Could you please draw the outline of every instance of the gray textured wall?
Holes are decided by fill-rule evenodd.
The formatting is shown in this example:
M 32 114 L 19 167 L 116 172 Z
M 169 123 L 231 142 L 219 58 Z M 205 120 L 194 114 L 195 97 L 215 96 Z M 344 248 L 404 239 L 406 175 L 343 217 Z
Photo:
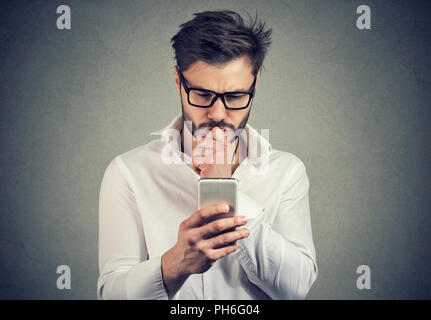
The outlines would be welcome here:
M 245 9 L 260 16 L 273 30 L 273 43 L 266 60 L 250 119 L 254 128 L 270 128 L 270 141 L 274 147 L 294 153 L 306 163 L 311 184 L 310 195 L 313 231 L 320 274 L 309 294 L 309 299 L 366 299 L 431 298 L 430 211 L 430 119 L 431 69 L 429 65 L 431 28 L 429 4 L 408 1 L 233 1 L 135 1 L 2 1 L 0 31 L 0 254 L 0 298 L 51 299 L 96 299 L 98 232 L 98 194 L 103 173 L 109 161 L 116 155 L 150 141 L 149 133 L 166 125 L 181 110 L 173 81 L 173 54 L 168 40 L 177 32 L 179 25 L 192 17 L 192 13 L 210 9 Z M 369 4 L 372 11 L 372 30 L 360 31 L 355 27 L 356 7 L 361 4 Z M 72 30 L 56 30 L 56 6 L 67 3 L 72 9 Z M 372 274 L 372 289 L 359 291 L 356 287 L 356 266 L 369 264 Z M 56 267 L 63 264 L 69 265 L 72 272 L 72 290 L 56 289 Z

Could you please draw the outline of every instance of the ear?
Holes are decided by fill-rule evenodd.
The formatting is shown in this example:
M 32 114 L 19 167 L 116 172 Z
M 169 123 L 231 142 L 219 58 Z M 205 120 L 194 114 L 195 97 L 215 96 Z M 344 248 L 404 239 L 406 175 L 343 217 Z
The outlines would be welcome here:
M 180 82 L 178 73 L 177 66 L 174 66 L 174 81 L 177 92 L 180 97 Z

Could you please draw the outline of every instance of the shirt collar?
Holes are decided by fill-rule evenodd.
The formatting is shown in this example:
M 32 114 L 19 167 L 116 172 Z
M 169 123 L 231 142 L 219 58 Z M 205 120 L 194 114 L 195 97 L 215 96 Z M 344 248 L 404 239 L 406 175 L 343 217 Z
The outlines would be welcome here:
M 247 132 L 249 137 L 248 156 L 245 152 L 244 156 L 250 163 L 258 167 L 265 163 L 268 159 L 269 153 L 272 147 L 270 143 L 252 127 L 247 123 L 245 128 L 240 136 L 241 142 L 243 146 L 247 146 Z M 158 130 L 151 133 L 151 135 L 160 135 L 162 140 L 169 144 L 174 152 L 181 158 L 181 153 L 185 158 L 190 156 L 181 152 L 181 137 L 180 133 L 184 124 L 182 114 L 179 114 L 164 128 Z M 175 130 L 178 134 L 175 139 L 169 139 L 172 134 L 172 130 Z M 269 135 L 268 131 L 265 132 Z M 245 151 L 245 148 L 241 149 Z

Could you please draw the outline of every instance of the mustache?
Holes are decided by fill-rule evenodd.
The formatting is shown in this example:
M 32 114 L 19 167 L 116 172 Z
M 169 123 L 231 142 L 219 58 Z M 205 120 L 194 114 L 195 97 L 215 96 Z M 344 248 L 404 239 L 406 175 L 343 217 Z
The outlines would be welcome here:
M 231 129 L 234 134 L 236 129 L 234 125 L 227 123 L 223 120 L 222 120 L 218 122 L 211 120 L 211 121 L 200 124 L 196 130 L 193 135 L 195 136 L 199 133 L 198 132 L 203 130 L 208 133 L 208 132 L 212 130 L 213 128 L 218 127 L 223 130 L 227 128 Z M 233 138 L 230 142 L 231 143 L 236 140 L 239 136 L 238 137 L 236 133 Z
M 197 128 L 198 130 L 202 128 L 208 128 L 208 130 L 212 130 L 213 128 L 218 127 L 221 129 L 225 128 L 229 128 L 235 131 L 235 127 L 231 124 L 227 123 L 223 120 L 217 122 L 213 120 L 210 121 L 205 123 L 200 124 L 198 128 Z

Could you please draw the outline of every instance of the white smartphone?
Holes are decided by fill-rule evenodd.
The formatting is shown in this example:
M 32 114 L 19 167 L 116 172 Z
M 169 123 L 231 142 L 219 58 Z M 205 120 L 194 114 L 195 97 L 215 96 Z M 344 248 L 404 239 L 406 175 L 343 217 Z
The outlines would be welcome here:
M 237 214 L 238 210 L 238 180 L 234 178 L 201 178 L 198 183 L 198 209 L 217 204 L 224 202 L 228 204 L 230 209 L 227 214 L 218 215 L 212 219 L 210 221 L 233 216 Z

